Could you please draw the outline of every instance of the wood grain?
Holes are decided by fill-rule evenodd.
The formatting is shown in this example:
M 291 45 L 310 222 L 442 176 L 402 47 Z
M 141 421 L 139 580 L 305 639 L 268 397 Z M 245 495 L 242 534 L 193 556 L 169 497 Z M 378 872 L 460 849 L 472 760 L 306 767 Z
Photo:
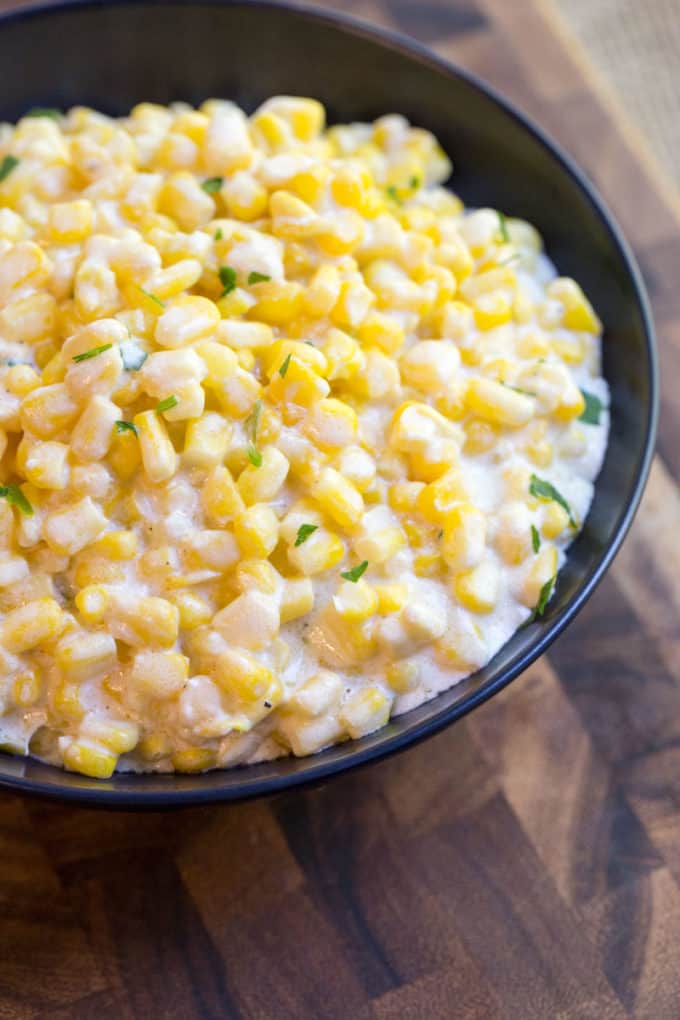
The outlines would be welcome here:
M 680 404 L 676 381 L 680 375 L 680 201 L 645 153 L 644 143 L 600 85 L 543 0 L 350 0 L 342 9 L 413 35 L 486 79 L 522 106 L 580 161 L 605 195 L 637 252 L 650 287 L 665 359 L 659 451 L 642 511 L 613 569 L 568 633 L 524 677 L 460 724 L 398 757 L 315 790 L 244 805 L 143 815 L 80 810 L 0 796 L 0 1020 L 91 1018 L 295 1020 L 676 1020 L 680 1013 L 680 632 L 680 556 L 677 551 Z

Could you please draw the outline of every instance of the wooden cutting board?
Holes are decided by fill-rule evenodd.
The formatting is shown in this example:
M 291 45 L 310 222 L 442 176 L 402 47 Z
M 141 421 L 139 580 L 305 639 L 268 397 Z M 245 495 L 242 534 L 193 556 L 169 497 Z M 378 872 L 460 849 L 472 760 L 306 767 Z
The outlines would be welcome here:
M 662 438 L 644 505 L 622 553 L 597 594 L 549 654 L 499 696 L 450 730 L 393 759 L 310 792 L 237 806 L 148 815 L 78 810 L 0 795 L 0 1018 L 19 1018 L 250 1018 L 258 1020 L 674 1020 L 680 1016 L 680 628 L 680 554 L 677 548 L 680 402 L 680 204 L 646 155 L 643 141 L 604 96 L 585 60 L 539 0 L 358 0 L 344 9 L 411 34 L 488 80 L 531 114 L 579 160 L 607 198 L 639 256 L 652 294 L 664 354 Z

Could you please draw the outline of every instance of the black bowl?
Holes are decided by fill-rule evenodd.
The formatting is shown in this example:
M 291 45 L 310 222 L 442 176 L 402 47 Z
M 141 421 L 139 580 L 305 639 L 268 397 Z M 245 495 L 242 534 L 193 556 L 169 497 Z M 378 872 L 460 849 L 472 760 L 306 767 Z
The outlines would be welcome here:
M 528 220 L 539 229 L 559 270 L 580 280 L 605 324 L 604 370 L 612 391 L 611 439 L 588 519 L 570 554 L 545 617 L 519 631 L 483 670 L 372 735 L 304 759 L 288 759 L 226 771 L 187 776 L 118 775 L 107 781 L 90 780 L 34 761 L 0 754 L 0 786 L 35 794 L 109 806 L 164 806 L 244 798 L 311 782 L 388 755 L 440 730 L 504 687 L 545 650 L 581 608 L 614 558 L 639 503 L 652 455 L 657 415 L 657 372 L 652 321 L 640 274 L 620 231 L 581 171 L 525 117 L 475 78 L 447 64 L 415 44 L 349 20 L 296 7 L 254 2 L 85 2 L 25 10 L 0 18 L 0 66 L 4 69 L 0 117 L 14 120 L 30 107 L 86 104 L 113 114 L 124 114 L 140 100 L 198 102 L 213 96 L 232 98 L 249 111 L 272 93 L 311 95 L 325 103 L 330 121 L 366 120 L 395 110 L 434 132 L 455 164 L 453 187 L 468 205 L 491 205 Z

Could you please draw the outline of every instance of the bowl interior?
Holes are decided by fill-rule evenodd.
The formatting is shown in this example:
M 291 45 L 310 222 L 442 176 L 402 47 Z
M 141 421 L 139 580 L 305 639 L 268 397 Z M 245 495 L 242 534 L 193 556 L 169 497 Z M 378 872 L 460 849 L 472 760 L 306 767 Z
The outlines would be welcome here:
M 0 754 L 0 784 L 58 796 L 117 803 L 170 803 L 243 797 L 318 778 L 394 750 L 428 734 L 474 706 L 513 677 L 551 642 L 589 594 L 622 538 L 640 494 L 649 458 L 655 422 L 655 375 L 651 328 L 638 274 L 616 230 L 581 176 L 526 122 L 467 77 L 449 70 L 424 51 L 408 47 L 401 41 L 382 42 L 371 32 L 297 9 L 258 3 L 120 3 L 72 4 L 0 18 L 0 65 L 4 68 L 0 118 L 12 120 L 32 106 L 90 105 L 113 114 L 124 114 L 138 102 L 200 101 L 212 96 L 232 98 L 249 111 L 272 93 L 307 94 L 324 101 L 330 121 L 364 120 L 395 111 L 434 132 L 455 164 L 451 185 L 469 206 L 491 204 L 530 221 L 539 229 L 559 270 L 581 282 L 605 324 L 604 370 L 612 391 L 612 424 L 610 444 L 589 518 L 572 550 L 545 618 L 519 631 L 486 668 L 434 700 L 397 719 L 376 734 L 307 759 L 291 759 L 201 776 L 118 776 L 109 781 L 94 781 L 33 762 Z

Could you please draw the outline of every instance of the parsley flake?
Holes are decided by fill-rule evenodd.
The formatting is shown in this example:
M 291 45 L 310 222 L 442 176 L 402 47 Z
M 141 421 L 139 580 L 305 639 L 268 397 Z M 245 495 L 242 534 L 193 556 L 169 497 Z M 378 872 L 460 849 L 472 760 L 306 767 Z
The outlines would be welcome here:
M 204 191 L 209 194 L 213 194 L 219 192 L 223 184 L 224 177 L 216 176 L 207 179 L 202 182 L 201 186 Z
M 353 583 L 357 583 L 367 569 L 369 564 L 367 560 L 364 560 L 363 562 L 350 570 L 345 572 L 342 572 L 340 576 L 345 579 Z
M 218 228 L 214 236 L 215 241 L 221 241 L 223 238 L 223 233 L 222 228 Z
M 219 268 L 218 275 L 224 289 L 220 297 L 224 297 L 237 287 L 237 278 L 235 269 L 228 266 L 223 266 Z
M 535 525 L 531 524 L 531 530 L 532 548 L 535 555 L 539 551 L 541 543 L 540 533 L 539 532 Z
M 157 404 L 156 413 L 161 414 L 177 406 L 179 402 L 177 397 L 173 394 L 162 400 Z
M 415 175 L 409 179 L 409 185 L 412 190 L 416 190 L 420 187 L 421 183 L 421 178 Z
M 135 425 L 131 422 L 123 420 L 117 420 L 115 423 L 117 433 L 123 433 L 129 431 L 133 433 L 137 436 L 138 435 L 138 431 Z
M 27 112 L 25 116 L 32 118 L 45 117 L 55 119 L 62 117 L 62 111 L 56 108 L 42 107 L 34 107 Z
M 113 345 L 111 343 L 92 348 L 80 354 L 73 356 L 72 360 L 77 363 L 83 362 L 91 359 L 106 351 L 111 349 Z
M 261 467 L 262 463 L 262 453 L 253 445 L 248 443 L 247 453 L 250 463 L 257 468 Z
M 543 616 L 548 603 L 552 595 L 556 579 L 556 575 L 553 575 L 541 588 L 538 601 L 533 613 L 532 620 Z
M 594 425 L 599 425 L 600 421 L 600 416 L 603 410 L 603 404 L 599 397 L 582 389 L 581 391 L 585 401 L 585 407 L 582 413 L 579 417 L 579 420 L 587 424 Z
M 570 525 L 575 528 L 577 526 L 568 503 L 558 490 L 549 482 L 540 478 L 536 474 L 531 475 L 529 490 L 529 494 L 544 501 L 555 501 L 567 512 Z
M 249 438 L 247 449 L 248 458 L 253 466 L 260 468 L 262 461 L 262 456 L 257 446 L 257 434 L 262 408 L 262 401 L 258 400 L 254 405 L 252 410 L 244 422 L 244 427 Z
M 30 503 L 21 490 L 18 485 L 8 485 L 6 486 L 0 486 L 0 498 L 4 498 L 9 504 L 16 506 L 25 516 L 31 516 L 35 513 Z
M 279 373 L 282 378 L 284 378 L 288 370 L 290 363 L 292 355 L 293 354 L 289 353 L 282 364 L 279 369 Z
M 510 243 L 510 236 L 507 227 L 507 220 L 505 214 L 498 210 L 499 230 L 500 236 L 503 243 Z
M 9 154 L 5 156 L 0 165 L 0 182 L 4 181 L 8 176 L 18 165 L 20 161 L 14 156 Z
M 392 200 L 398 204 L 403 204 L 401 198 L 397 189 L 395 185 L 391 185 L 386 188 L 387 194 Z
M 297 536 L 294 545 L 297 547 L 303 544 L 318 528 L 318 526 L 313 524 L 302 524 L 298 529 Z
M 261 273 L 256 271 L 251 271 L 249 274 L 247 279 L 248 285 L 252 285 L 261 282 L 266 282 L 271 280 L 271 276 L 266 274 Z
M 165 304 L 162 300 L 152 293 L 146 290 L 140 286 L 139 289 L 143 295 L 161 308 L 166 308 Z

